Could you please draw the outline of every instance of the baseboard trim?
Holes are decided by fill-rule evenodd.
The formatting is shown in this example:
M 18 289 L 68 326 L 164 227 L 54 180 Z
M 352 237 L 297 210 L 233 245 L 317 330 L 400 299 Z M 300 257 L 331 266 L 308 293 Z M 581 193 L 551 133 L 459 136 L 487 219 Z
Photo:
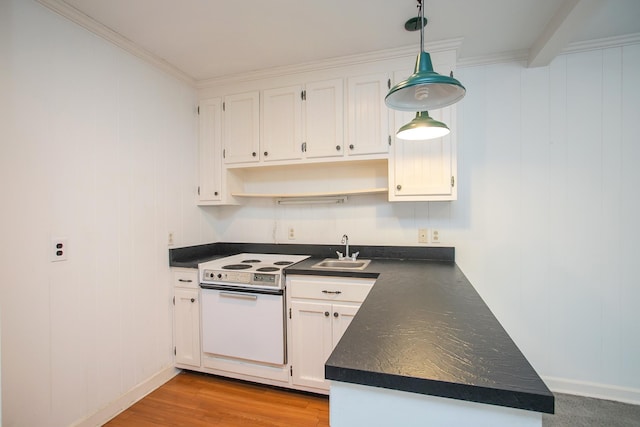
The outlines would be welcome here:
M 546 384 L 553 392 L 563 393 L 608 400 L 612 400 L 636 405 L 640 405 L 640 389 L 630 388 L 604 384 L 572 380 L 564 378 L 552 377 L 543 377 Z
M 172 366 L 169 366 L 127 392 L 98 411 L 94 414 L 71 425 L 75 427 L 92 427 L 99 426 L 104 424 L 156 389 L 182 371 Z

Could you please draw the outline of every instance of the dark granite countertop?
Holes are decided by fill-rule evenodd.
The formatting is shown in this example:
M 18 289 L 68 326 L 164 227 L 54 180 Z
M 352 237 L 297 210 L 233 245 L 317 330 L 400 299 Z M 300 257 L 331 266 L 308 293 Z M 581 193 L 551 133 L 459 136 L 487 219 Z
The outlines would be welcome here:
M 333 380 L 548 413 L 554 413 L 554 397 L 550 391 L 455 263 L 453 248 L 371 247 L 353 248 L 361 251 L 360 259 L 373 259 L 364 271 L 311 269 L 313 264 L 326 257 L 335 257 L 335 251 L 341 246 L 309 245 L 262 245 L 247 247 L 240 243 L 241 247 L 229 246 L 223 249 L 233 248 L 227 254 L 247 252 L 311 254 L 310 258 L 286 269 L 286 274 L 377 278 L 374 286 L 347 330 L 325 365 L 326 378 Z M 187 261 L 181 258 L 174 266 L 185 266 Z M 208 259 L 225 255 L 217 252 Z
M 344 250 L 344 245 L 318 245 L 284 244 L 248 243 L 221 242 L 169 249 L 169 265 L 172 267 L 197 268 L 199 263 L 240 253 L 263 253 L 270 254 L 274 253 L 285 254 L 310 255 L 315 258 L 335 258 L 337 250 Z M 440 247 L 436 248 L 428 247 L 378 246 L 352 246 L 352 252 L 360 251 L 360 258 L 385 259 L 422 259 L 448 261 L 454 261 L 454 247 Z

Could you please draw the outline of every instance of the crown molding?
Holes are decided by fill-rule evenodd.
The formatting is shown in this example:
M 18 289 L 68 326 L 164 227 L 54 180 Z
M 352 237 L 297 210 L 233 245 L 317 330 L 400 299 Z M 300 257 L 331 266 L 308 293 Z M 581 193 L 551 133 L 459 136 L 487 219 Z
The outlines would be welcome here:
M 586 41 L 570 43 L 566 48 L 562 50 L 562 54 L 573 53 L 591 50 L 603 49 L 640 43 L 640 32 L 626 35 L 610 37 Z
M 640 43 L 640 33 L 635 33 L 627 35 L 611 37 L 571 43 L 561 51 L 561 55 L 601 49 L 613 48 L 628 45 Z M 491 55 L 486 55 L 474 57 L 460 58 L 457 62 L 457 67 L 468 67 L 488 65 L 509 62 L 516 62 L 527 61 L 529 56 L 529 49 L 499 53 Z
M 262 79 L 303 73 L 377 62 L 385 60 L 392 60 L 417 55 L 419 51 L 419 47 L 413 45 L 411 46 L 382 50 L 315 61 L 293 65 L 277 67 L 230 75 L 196 81 L 196 87 L 200 89 L 205 88 L 257 80 Z M 463 38 L 455 38 L 436 42 L 429 43 L 425 45 L 425 50 L 431 53 L 446 51 L 456 51 L 460 48 Z
M 462 58 L 458 59 L 456 66 L 459 67 L 468 67 L 479 66 L 510 62 L 517 62 L 528 59 L 529 50 L 527 49 L 520 50 L 472 57 Z
M 193 78 L 184 72 L 161 58 L 137 45 L 130 40 L 126 38 L 90 17 L 62 0 L 35 0 L 40 4 L 68 19 L 76 24 L 97 35 L 139 58 L 195 88 L 196 81 Z

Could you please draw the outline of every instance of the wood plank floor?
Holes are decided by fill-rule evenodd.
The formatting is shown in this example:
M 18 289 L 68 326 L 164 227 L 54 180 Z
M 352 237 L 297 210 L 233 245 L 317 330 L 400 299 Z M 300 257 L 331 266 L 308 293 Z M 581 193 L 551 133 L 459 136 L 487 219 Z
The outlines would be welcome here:
M 120 414 L 105 425 L 111 427 L 136 426 L 215 426 L 304 427 L 329 426 L 329 397 L 303 393 L 227 379 L 193 372 L 183 371 L 171 380 Z

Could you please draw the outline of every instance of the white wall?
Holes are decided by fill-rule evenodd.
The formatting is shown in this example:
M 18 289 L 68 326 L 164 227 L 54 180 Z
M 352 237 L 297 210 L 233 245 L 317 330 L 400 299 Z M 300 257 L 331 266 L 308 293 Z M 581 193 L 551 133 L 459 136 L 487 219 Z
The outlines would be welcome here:
M 640 402 L 640 336 L 635 329 L 640 322 L 640 282 L 635 275 L 635 244 L 640 238 L 640 202 L 637 189 L 640 184 L 640 143 L 640 45 L 561 55 L 549 67 L 528 69 L 518 62 L 457 69 L 457 75 L 469 91 L 458 107 L 458 202 L 388 204 L 383 196 L 352 197 L 346 206 L 279 206 L 270 200 L 252 200 L 244 207 L 204 208 L 212 218 L 221 240 L 293 243 L 339 243 L 342 233 L 348 233 L 355 251 L 359 244 L 388 244 L 417 245 L 417 228 L 439 228 L 443 244 L 455 245 L 458 264 L 541 375 L 554 390 Z M 295 227 L 296 241 L 287 240 L 287 228 Z
M 2 75 L 11 89 L 0 96 L 9 107 L 10 116 L 2 130 L 0 165 L 2 188 L 0 294 L 2 334 L 2 413 L 4 426 L 67 426 L 92 415 L 159 373 L 172 370 L 171 292 L 168 273 L 167 234 L 174 231 L 176 244 L 209 242 L 217 239 L 194 203 L 197 131 L 195 90 L 31 1 L 3 2 L 3 42 L 9 41 L 11 76 Z M 68 261 L 50 263 L 50 238 L 67 237 L 69 245 Z
M 11 9 L 9 2 L 0 1 L 0 94 L 7 94 L 9 86 L 9 63 L 8 58 L 9 54 L 10 26 L 10 20 L 9 18 Z M 0 145 L 2 145 L 5 137 L 2 130 L 8 128 L 8 103 L 5 96 L 0 96 Z M 0 368 L 2 365 L 2 298 L 0 298 Z M 2 426 L 2 387 L 0 387 L 0 427 Z M 0 369 L 0 384 L 2 384 L 2 369 Z M 2 281 L 0 281 L 0 289 L 3 286 Z M 1 159 L 0 161 L 0 167 L 2 166 Z

